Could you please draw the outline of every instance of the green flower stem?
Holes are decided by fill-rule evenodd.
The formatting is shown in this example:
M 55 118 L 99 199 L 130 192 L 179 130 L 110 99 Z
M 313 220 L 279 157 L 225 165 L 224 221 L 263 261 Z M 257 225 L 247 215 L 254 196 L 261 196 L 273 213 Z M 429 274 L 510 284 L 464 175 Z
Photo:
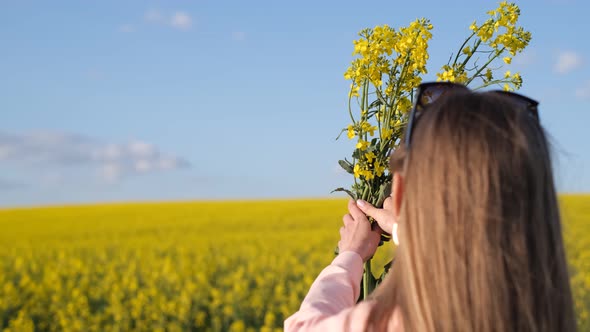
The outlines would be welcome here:
M 375 93 L 378 98 L 385 107 L 387 103 L 386 99 L 386 95 L 385 97 L 382 92 L 379 88 L 380 87 L 375 86 Z
M 370 279 L 374 277 L 373 276 L 371 269 L 371 259 L 368 259 L 364 264 L 364 270 L 362 282 L 363 284 L 363 290 L 362 299 L 365 300 L 367 299 L 374 289 L 374 282 Z
M 367 113 L 368 115 L 369 102 L 369 98 L 366 98 L 365 102 L 364 109 Z M 369 92 L 370 86 L 369 82 L 370 83 L 371 83 L 369 79 L 367 79 L 367 86 L 366 93 L 368 97 L 371 93 Z
M 377 122 L 379 138 L 380 140 L 382 136 L 382 129 L 381 122 L 385 113 L 384 111 L 382 116 L 377 116 Z M 379 110 L 380 112 L 381 107 L 384 107 L 384 110 L 386 110 L 386 106 L 382 105 L 382 106 L 379 106 L 379 107 L 376 114 L 379 115 Z
M 367 110 L 368 101 L 368 97 L 369 93 L 368 92 L 370 83 L 368 78 L 366 79 L 365 79 L 363 83 L 363 87 L 361 103 L 361 123 L 364 119 L 365 121 L 364 116 L 362 113 L 363 110 Z
M 505 47 L 504 47 L 500 50 L 492 57 L 481 67 L 478 70 L 465 84 L 466 86 L 470 84 L 473 80 L 474 79 L 494 60 L 505 51 Z
M 475 53 L 482 42 L 481 39 L 477 39 L 479 40 L 474 44 L 474 47 L 470 55 L 468 55 L 461 65 L 462 70 L 468 62 Z
M 484 88 L 492 85 L 506 83 L 512 83 L 511 81 L 504 79 L 500 79 L 502 80 L 494 80 L 486 83 L 476 88 L 473 88 L 473 90 L 476 90 Z
M 453 62 L 453 65 L 455 65 L 463 49 L 471 38 L 477 33 L 473 32 L 464 42 L 459 49 Z
M 349 94 L 348 106 L 348 110 L 351 120 L 353 124 L 356 124 L 356 122 L 353 115 L 351 106 L 352 94 L 353 89 L 354 85 L 354 83 L 351 88 L 351 90 Z
M 396 61 L 389 75 L 389 82 L 388 86 L 394 84 L 394 79 L 396 75 L 398 69 L 398 65 Z M 385 105 L 388 107 L 392 108 L 394 99 L 390 97 L 391 105 Z M 397 83 L 396 81 L 395 83 Z

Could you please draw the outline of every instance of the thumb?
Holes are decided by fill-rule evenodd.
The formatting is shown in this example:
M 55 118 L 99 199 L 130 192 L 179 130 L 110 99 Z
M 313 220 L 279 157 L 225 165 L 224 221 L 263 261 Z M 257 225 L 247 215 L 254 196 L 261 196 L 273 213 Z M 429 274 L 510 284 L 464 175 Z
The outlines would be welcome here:
M 361 211 L 365 213 L 366 215 L 375 219 L 382 230 L 389 234 L 393 226 L 393 212 L 387 209 L 380 209 L 375 207 L 371 204 L 363 200 L 358 200 L 357 205 Z
M 375 207 L 371 204 L 363 200 L 359 199 L 358 201 L 357 199 L 357 206 L 368 216 L 378 221 L 384 219 L 385 212 L 383 209 L 379 209 Z

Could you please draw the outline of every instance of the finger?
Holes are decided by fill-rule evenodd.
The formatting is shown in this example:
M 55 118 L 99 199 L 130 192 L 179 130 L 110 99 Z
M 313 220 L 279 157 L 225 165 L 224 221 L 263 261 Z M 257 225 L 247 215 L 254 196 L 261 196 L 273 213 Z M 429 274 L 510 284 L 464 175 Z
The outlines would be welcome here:
M 346 227 L 347 226 L 351 223 L 355 221 L 354 220 L 353 217 L 349 214 L 345 214 L 347 215 L 344 215 L 343 219 L 343 223 Z
M 385 232 L 379 224 L 375 222 L 376 223 L 372 223 L 371 228 L 372 231 L 374 232 L 378 232 L 380 234 L 384 234 Z
M 358 207 L 356 202 L 353 202 L 349 204 L 348 208 L 350 213 L 355 220 L 359 221 L 366 220 L 368 221 L 367 217 L 363 211 Z
M 377 220 L 381 220 L 385 219 L 386 213 L 383 209 L 379 209 L 375 207 L 371 204 L 363 200 L 358 200 L 356 205 L 363 213 Z
M 350 201 L 349 199 L 348 206 L 348 210 L 350 214 L 354 219 L 356 215 L 352 214 L 352 210 L 356 207 L 357 204 L 356 201 L 355 201 L 351 199 Z
M 342 226 L 339 231 L 340 233 L 340 239 L 343 239 L 344 237 L 345 232 L 346 234 L 346 227 Z
M 372 231 L 371 235 L 371 239 L 373 242 L 374 243 L 378 245 L 381 240 L 381 232 L 376 231 Z
M 388 210 L 390 210 L 392 208 L 393 204 L 393 200 L 391 196 L 389 196 L 384 200 L 383 205 L 383 209 Z

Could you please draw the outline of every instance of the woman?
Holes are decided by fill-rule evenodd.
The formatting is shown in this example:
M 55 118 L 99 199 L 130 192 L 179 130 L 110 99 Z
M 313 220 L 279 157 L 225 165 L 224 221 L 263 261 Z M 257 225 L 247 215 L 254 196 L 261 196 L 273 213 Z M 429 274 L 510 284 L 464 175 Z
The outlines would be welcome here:
M 520 95 L 500 92 L 473 93 L 463 86 L 447 83 L 422 84 L 405 135 L 405 142 L 391 157 L 390 165 L 393 175 L 392 195 L 381 210 L 361 201 L 350 201 L 340 232 L 339 254 L 314 282 L 299 311 L 285 321 L 285 331 L 567 331 L 575 331 L 576 327 L 557 202 L 547 140 L 538 118 L 536 102 Z M 380 232 L 372 230 L 366 215 L 373 217 L 384 231 L 396 233 L 400 243 L 393 268 L 369 299 L 357 304 L 363 262 L 373 255 L 378 245 Z

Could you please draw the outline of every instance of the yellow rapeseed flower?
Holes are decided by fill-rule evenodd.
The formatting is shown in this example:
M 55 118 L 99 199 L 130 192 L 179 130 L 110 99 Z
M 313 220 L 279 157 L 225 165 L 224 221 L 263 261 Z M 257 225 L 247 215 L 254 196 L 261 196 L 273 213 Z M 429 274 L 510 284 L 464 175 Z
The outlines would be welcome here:
M 349 139 L 353 139 L 355 137 L 355 133 L 353 125 L 349 125 L 347 129 L 347 135 Z
M 360 139 L 362 140 L 359 140 L 356 146 L 356 148 L 362 150 L 366 150 L 368 146 L 368 142 L 364 140 Z
M 376 161 L 374 165 L 374 169 L 377 176 L 379 176 L 383 175 L 385 170 L 385 166 L 381 164 L 381 162 L 380 161 Z
M 493 74 L 491 69 L 489 68 L 487 68 L 486 72 L 485 77 L 487 81 L 492 81 L 493 79 Z
M 389 128 L 383 128 L 381 132 L 381 139 L 382 141 L 391 138 L 392 134 L 393 134 L 393 130 Z
M 437 81 L 444 81 L 455 82 L 456 79 L 454 74 L 454 70 L 452 68 L 448 68 L 450 69 L 444 71 L 441 73 L 437 73 Z
M 369 123 L 365 121 L 363 121 L 361 125 L 362 131 L 369 133 L 370 136 L 373 136 L 376 129 L 378 128 L 375 126 L 373 126 Z
M 522 84 L 522 79 L 519 73 L 515 73 L 513 76 L 513 80 L 517 82 L 521 82 Z
M 365 170 L 362 175 L 363 175 L 363 176 L 366 180 L 370 180 L 374 179 L 375 175 L 370 171 L 369 170 Z
M 359 164 L 355 164 L 354 168 L 353 169 L 353 173 L 355 178 L 360 178 L 361 174 L 361 169 Z
M 349 93 L 349 96 L 352 97 L 358 97 L 359 95 L 359 90 L 361 88 L 357 85 L 356 87 L 354 84 L 351 84 L 351 89 Z

